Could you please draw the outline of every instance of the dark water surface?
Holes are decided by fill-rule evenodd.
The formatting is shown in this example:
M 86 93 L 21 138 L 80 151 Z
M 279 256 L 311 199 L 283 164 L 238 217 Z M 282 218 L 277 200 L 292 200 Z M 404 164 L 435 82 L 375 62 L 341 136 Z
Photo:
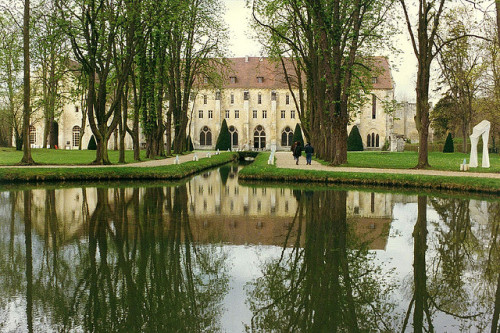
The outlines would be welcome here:
M 237 166 L 226 166 L 194 177 L 187 182 L 168 185 L 151 183 L 133 186 L 117 183 L 109 186 L 61 188 L 52 187 L 0 192 L 0 332 L 245 332 L 473 332 L 493 332 L 497 328 L 500 308 L 500 202 L 490 198 L 486 200 L 423 194 L 417 195 L 351 190 L 320 189 L 312 190 L 238 185 Z

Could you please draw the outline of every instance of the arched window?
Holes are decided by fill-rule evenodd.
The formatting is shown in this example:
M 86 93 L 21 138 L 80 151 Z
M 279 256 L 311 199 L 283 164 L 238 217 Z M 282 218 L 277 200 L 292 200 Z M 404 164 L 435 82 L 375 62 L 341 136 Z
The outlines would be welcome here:
M 36 144 L 36 128 L 34 126 L 30 125 L 29 128 L 29 141 L 30 145 L 32 144 Z
M 237 129 L 233 126 L 230 126 L 229 129 L 230 134 L 231 138 L 231 146 L 234 147 L 238 147 L 238 133 Z
M 380 145 L 380 139 L 379 134 L 375 134 L 373 131 L 372 133 L 367 135 L 367 147 L 379 147 Z
M 284 147 L 288 147 L 292 145 L 293 133 L 293 132 L 290 127 L 287 126 L 282 132 L 281 139 L 281 146 Z
M 78 147 L 80 143 L 80 136 L 81 128 L 78 126 L 74 126 L 72 130 L 72 137 L 73 147 Z
M 257 149 L 264 149 L 266 145 L 266 136 L 264 128 L 260 125 L 259 125 L 255 128 L 254 133 L 254 148 Z
M 200 134 L 200 145 L 203 146 L 211 146 L 212 144 L 212 137 L 211 130 L 207 127 L 209 126 L 204 126 L 201 131 Z

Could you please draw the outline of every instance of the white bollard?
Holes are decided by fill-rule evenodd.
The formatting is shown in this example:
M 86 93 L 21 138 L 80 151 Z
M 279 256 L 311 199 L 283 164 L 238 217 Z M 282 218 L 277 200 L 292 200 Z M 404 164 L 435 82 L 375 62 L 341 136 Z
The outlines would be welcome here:
M 177 154 L 174 162 L 174 164 L 179 164 L 179 157 Z

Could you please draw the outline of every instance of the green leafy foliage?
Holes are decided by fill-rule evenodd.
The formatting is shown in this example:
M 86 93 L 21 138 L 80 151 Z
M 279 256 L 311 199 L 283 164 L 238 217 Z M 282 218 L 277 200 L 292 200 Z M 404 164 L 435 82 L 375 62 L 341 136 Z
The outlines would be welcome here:
M 451 133 L 448 133 L 443 150 L 443 153 L 452 153 L 454 152 L 454 148 L 453 139 L 451 135 Z
M 350 151 L 362 151 L 364 150 L 361 136 L 359 132 L 359 130 L 357 126 L 353 126 L 347 140 L 347 150 Z
M 97 146 L 96 141 L 94 135 L 92 135 L 89 141 L 87 149 L 90 150 L 96 150 L 97 148 Z
M 225 118 L 222 123 L 221 129 L 217 140 L 216 147 L 214 148 L 221 150 L 227 150 L 231 148 L 231 139 L 227 124 Z
M 187 151 L 193 151 L 194 149 L 194 148 L 191 137 L 188 135 L 186 139 L 186 145 Z
M 304 142 L 302 134 L 301 126 L 297 123 L 295 128 L 293 138 L 292 140 L 294 143 L 298 141 L 301 143 L 302 147 L 304 147 Z

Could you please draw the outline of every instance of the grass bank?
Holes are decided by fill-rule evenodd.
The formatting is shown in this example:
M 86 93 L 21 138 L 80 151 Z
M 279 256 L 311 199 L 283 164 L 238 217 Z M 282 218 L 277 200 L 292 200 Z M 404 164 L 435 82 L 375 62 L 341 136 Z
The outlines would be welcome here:
M 350 167 L 379 168 L 408 169 L 415 167 L 418 161 L 418 153 L 410 151 L 398 152 L 363 151 L 361 152 L 348 152 L 348 163 L 341 166 Z M 462 153 L 453 153 L 429 152 L 429 163 L 432 170 L 453 171 L 459 171 L 459 166 L 465 158 L 468 164 L 470 155 Z M 489 154 L 490 160 L 490 168 L 484 168 L 480 167 L 482 159 L 482 153 L 478 157 L 479 167 L 470 169 L 471 171 L 478 172 L 490 172 L 488 173 L 500 172 L 500 154 Z M 328 163 L 318 160 L 317 161 L 323 164 Z
M 96 159 L 96 150 L 80 150 L 48 149 L 39 148 L 37 149 L 31 149 L 32 156 L 35 162 L 40 164 L 61 165 L 84 165 L 89 164 Z M 23 155 L 23 151 L 16 151 L 15 148 L 0 148 L 0 165 L 17 165 L 21 160 Z M 108 153 L 111 163 L 115 164 L 118 163 L 119 157 L 119 151 L 109 150 Z M 125 159 L 127 163 L 134 163 L 133 154 L 133 150 L 125 150 Z M 147 160 L 145 150 L 140 150 L 140 157 L 142 161 Z
M 310 183 L 337 184 L 373 186 L 386 186 L 408 188 L 419 188 L 435 190 L 443 190 L 464 191 L 481 193 L 500 194 L 500 180 L 498 179 L 463 177 L 439 176 L 435 176 L 404 174 L 353 173 L 349 172 L 306 170 L 278 168 L 276 166 L 266 164 L 270 153 L 260 153 L 252 164 L 247 166 L 239 172 L 239 179 L 250 181 L 295 182 Z
M 215 155 L 210 158 L 202 158 L 198 161 L 192 161 L 176 165 L 169 165 L 157 167 L 99 167 L 77 168 L 59 167 L 13 168 L 0 168 L 0 183 L 42 182 L 65 181 L 97 181 L 120 180 L 177 180 L 187 177 L 204 170 L 230 162 L 238 158 L 237 154 L 226 152 L 219 155 Z

